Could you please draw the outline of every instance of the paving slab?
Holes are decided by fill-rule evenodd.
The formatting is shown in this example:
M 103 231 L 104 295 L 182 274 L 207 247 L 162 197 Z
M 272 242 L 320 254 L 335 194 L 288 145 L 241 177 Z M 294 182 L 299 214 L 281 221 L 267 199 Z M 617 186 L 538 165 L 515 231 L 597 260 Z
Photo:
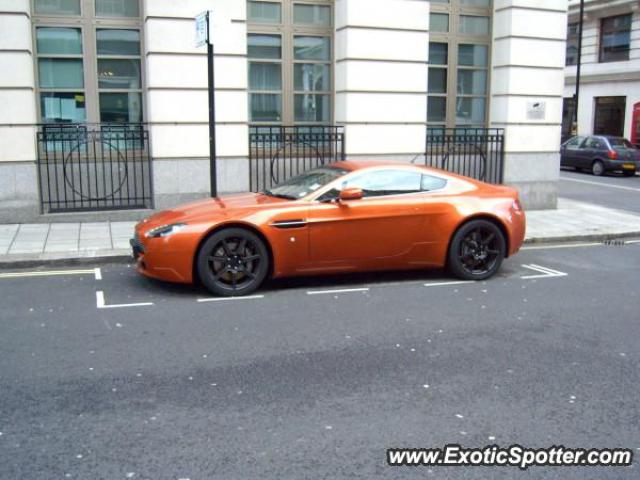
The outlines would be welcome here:
M 640 216 L 632 213 L 578 201 L 560 198 L 557 210 L 527 211 L 527 241 L 531 243 L 544 242 L 583 240 L 602 240 L 615 237 L 640 235 Z
M 18 224 L 6 224 L 4 225 L 0 225 L 0 240 L 3 240 L 8 239 L 13 240 L 18 230 L 19 226 Z

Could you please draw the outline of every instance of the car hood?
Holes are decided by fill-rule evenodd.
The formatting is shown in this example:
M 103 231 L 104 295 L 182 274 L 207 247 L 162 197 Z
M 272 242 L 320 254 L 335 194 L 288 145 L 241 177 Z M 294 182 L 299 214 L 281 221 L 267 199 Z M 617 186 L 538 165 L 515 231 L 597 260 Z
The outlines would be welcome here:
M 285 199 L 281 199 L 257 193 L 245 193 L 201 200 L 181 205 L 159 212 L 144 219 L 137 226 L 146 229 L 169 224 L 183 222 L 194 222 L 235 216 L 244 211 L 257 209 L 272 208 L 279 204 L 286 205 L 291 202 Z

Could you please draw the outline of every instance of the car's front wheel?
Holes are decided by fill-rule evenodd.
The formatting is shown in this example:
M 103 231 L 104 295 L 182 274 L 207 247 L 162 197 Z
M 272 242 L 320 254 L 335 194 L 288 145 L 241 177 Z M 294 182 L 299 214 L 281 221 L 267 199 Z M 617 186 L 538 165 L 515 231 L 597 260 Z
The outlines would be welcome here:
M 199 279 L 208 290 L 215 294 L 223 296 L 235 296 L 246 295 L 256 290 L 264 280 L 269 270 L 269 256 L 267 248 L 262 240 L 252 232 L 241 228 L 225 228 L 215 233 L 206 240 L 200 249 L 197 259 L 196 267 Z
M 632 177 L 636 175 L 636 171 L 634 170 L 624 170 L 623 173 L 623 175 L 628 177 Z
M 499 227 L 492 222 L 487 220 L 478 219 L 469 221 L 459 228 L 452 239 L 448 256 L 448 267 L 454 275 L 465 280 L 483 280 L 492 276 L 499 268 L 506 254 L 506 242 L 503 234 Z

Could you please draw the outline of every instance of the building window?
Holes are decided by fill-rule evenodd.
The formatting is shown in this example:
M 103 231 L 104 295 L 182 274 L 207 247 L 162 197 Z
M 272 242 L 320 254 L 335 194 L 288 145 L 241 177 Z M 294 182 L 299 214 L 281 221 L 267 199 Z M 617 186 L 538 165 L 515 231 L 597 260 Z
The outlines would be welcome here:
M 578 59 L 579 27 L 579 23 L 570 23 L 568 26 L 568 31 L 566 49 L 566 59 L 565 64 L 568 66 L 577 64 Z
M 593 131 L 594 135 L 609 135 L 623 137 L 624 133 L 626 97 L 599 97 L 595 98 L 594 130 Z
M 428 93 L 428 122 L 434 126 L 440 126 L 444 127 L 446 122 L 446 111 L 448 79 L 448 43 L 431 42 L 429 46 Z
M 56 123 L 61 122 L 84 122 L 86 118 L 84 73 L 83 62 L 83 46 L 81 29 L 77 28 L 40 27 L 36 28 L 37 72 L 40 90 L 40 105 L 43 121 Z
M 485 127 L 488 119 L 489 49 L 491 41 L 491 0 L 431 0 L 427 115 L 427 124 L 431 127 Z
M 143 121 L 143 74 L 142 70 L 139 7 L 138 0 L 34 0 L 34 33 L 36 49 L 36 65 L 37 89 L 40 118 L 43 123 L 74 123 L 89 122 L 138 123 Z
M 332 0 L 297 0 L 265 1 L 249 0 L 247 4 L 248 10 L 248 34 L 249 120 L 252 124 L 265 125 L 312 125 L 331 124 L 333 120 L 333 21 Z
M 456 124 L 466 126 L 479 126 L 484 124 L 486 117 L 488 62 L 488 45 L 458 44 L 458 57 L 456 103 Z
M 137 123 L 142 121 L 142 83 L 140 49 L 140 34 L 139 30 L 117 29 L 101 29 L 96 29 L 99 103 L 100 109 L 100 118 L 101 122 Z
M 445 13 L 430 13 L 430 31 L 435 32 L 449 32 L 449 15 Z
M 73 15 L 78 16 L 81 12 L 80 0 L 35 0 L 35 15 Z
M 612 17 L 601 19 L 600 52 L 600 62 L 624 61 L 629 59 L 631 23 L 632 18 L 631 14 Z

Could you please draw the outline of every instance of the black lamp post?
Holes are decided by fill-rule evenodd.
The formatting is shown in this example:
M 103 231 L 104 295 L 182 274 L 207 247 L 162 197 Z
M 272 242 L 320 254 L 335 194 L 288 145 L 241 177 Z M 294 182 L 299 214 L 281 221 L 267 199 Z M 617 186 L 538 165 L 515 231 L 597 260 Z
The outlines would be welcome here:
M 581 61 L 582 41 L 584 10 L 584 0 L 580 0 L 580 9 L 578 27 L 578 45 L 577 60 L 576 85 L 574 99 L 573 126 L 575 130 L 574 134 L 577 134 L 578 118 L 578 111 L 580 87 L 581 69 Z

